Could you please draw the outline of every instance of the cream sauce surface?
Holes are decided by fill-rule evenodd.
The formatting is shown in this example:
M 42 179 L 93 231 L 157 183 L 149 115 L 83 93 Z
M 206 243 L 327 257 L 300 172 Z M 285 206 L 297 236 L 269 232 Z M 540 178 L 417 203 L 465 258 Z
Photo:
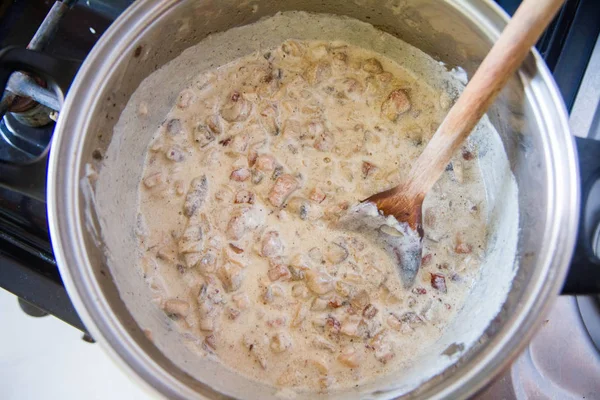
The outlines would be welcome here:
M 200 356 L 212 357 L 245 376 L 277 387 L 321 391 L 352 387 L 417 361 L 419 354 L 436 341 L 462 305 L 478 273 L 485 245 L 485 192 L 476 158 L 477 149 L 469 145 L 460 151 L 424 203 L 424 258 L 414 286 L 406 290 L 393 262 L 380 246 L 358 233 L 334 228 L 347 209 L 370 195 L 400 183 L 454 101 L 455 93 L 436 90 L 410 71 L 382 55 L 339 41 L 289 40 L 275 48 L 250 55 L 199 75 L 182 93 L 150 143 L 139 192 L 137 236 L 140 253 L 139 265 L 155 296 L 155 301 L 197 345 Z M 139 114 L 151 112 L 141 103 Z

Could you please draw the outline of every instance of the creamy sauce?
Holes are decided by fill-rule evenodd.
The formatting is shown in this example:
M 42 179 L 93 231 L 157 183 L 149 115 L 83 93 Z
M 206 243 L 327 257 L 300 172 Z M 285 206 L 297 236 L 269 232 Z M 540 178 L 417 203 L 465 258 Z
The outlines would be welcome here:
M 460 150 L 424 203 L 424 258 L 414 286 L 405 289 L 393 261 L 380 246 L 359 233 L 334 228 L 349 207 L 372 194 L 398 185 L 435 131 L 457 94 L 438 90 L 388 58 L 374 52 L 338 41 L 285 41 L 281 46 L 252 54 L 201 74 L 182 92 L 149 146 L 140 188 L 137 233 L 140 253 L 139 265 L 155 295 L 156 303 L 176 321 L 184 334 L 197 340 L 200 356 L 212 357 L 245 376 L 277 387 L 323 391 L 352 387 L 419 361 L 419 354 L 437 340 L 461 307 L 477 275 L 485 245 L 485 192 L 476 158 L 477 149 L 471 145 Z M 141 115 L 153 111 L 140 106 Z

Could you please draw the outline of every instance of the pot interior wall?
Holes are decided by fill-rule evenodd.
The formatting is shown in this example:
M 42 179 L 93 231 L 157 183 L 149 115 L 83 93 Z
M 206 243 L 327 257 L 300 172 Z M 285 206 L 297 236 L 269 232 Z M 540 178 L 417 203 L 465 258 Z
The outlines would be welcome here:
M 115 247 L 120 235 L 133 235 L 137 189 L 147 143 L 182 89 L 198 71 L 187 67 L 183 76 L 167 77 L 159 92 L 162 98 L 135 137 L 112 137 L 114 127 L 131 96 L 144 78 L 210 34 L 250 23 L 279 11 L 294 10 L 345 15 L 371 24 L 402 39 L 448 65 L 461 65 L 470 76 L 491 45 L 491 40 L 478 25 L 487 22 L 501 24 L 497 17 L 491 16 L 489 21 L 471 22 L 451 4 L 434 0 L 396 1 L 358 0 L 354 2 L 288 1 L 266 1 L 230 2 L 195 1 L 170 2 L 154 6 L 162 14 L 151 22 L 138 20 L 135 10 L 117 23 L 136 23 L 135 32 L 119 41 L 120 56 L 111 69 L 111 75 L 96 95 L 96 107 L 91 115 L 84 153 L 90 159 L 82 160 L 80 177 L 86 176 L 85 162 L 90 162 L 100 169 L 104 167 L 90 156 L 96 148 L 106 155 L 103 165 L 118 166 L 119 175 L 113 174 L 121 189 L 109 212 L 119 217 L 120 226 L 107 226 L 103 219 L 90 222 L 88 191 L 83 190 L 80 198 L 81 220 L 100 227 L 104 236 L 115 236 L 106 241 L 107 246 L 98 246 L 98 237 L 86 231 L 86 250 L 93 263 L 94 273 L 111 308 L 132 339 L 181 390 L 180 395 L 189 389 L 205 395 L 215 395 L 212 389 L 198 382 L 197 378 L 221 392 L 238 397 L 268 398 L 273 391 L 260 385 L 243 381 L 219 365 L 198 358 L 191 354 L 177 332 L 171 328 L 165 316 L 151 301 L 151 295 L 141 275 L 132 264 L 133 254 L 125 255 Z M 519 79 L 515 76 L 488 116 L 499 133 L 497 147 L 504 147 L 508 160 L 501 154 L 492 151 L 489 157 L 501 157 L 484 168 L 489 189 L 491 232 L 488 242 L 494 250 L 488 256 L 482 272 L 482 278 L 476 285 L 465 308 L 449 331 L 422 361 L 398 377 L 366 387 L 360 390 L 381 389 L 383 383 L 396 385 L 395 394 L 413 390 L 412 394 L 426 394 L 450 374 L 464 374 L 486 345 L 511 323 L 510 318 L 528 290 L 528 283 L 537 272 L 535 268 L 541 244 L 539 238 L 546 228 L 548 172 L 541 150 L 545 147 L 539 109 L 532 96 L 526 97 Z M 508 168 L 492 168 L 504 164 L 509 165 L 521 189 L 519 193 L 518 260 L 513 262 L 517 237 L 516 210 L 506 208 L 503 198 L 510 186 Z M 453 363 L 460 357 L 457 367 L 443 373 L 416 389 L 423 379 L 436 372 L 435 365 Z M 505 301 L 502 311 L 488 328 L 483 340 L 472 346 Z M 523 72 L 525 79 L 535 74 L 535 63 L 529 59 Z M 152 327 L 154 344 L 144 336 L 142 328 Z M 516 276 L 508 297 L 505 296 L 517 265 Z M 119 153 L 119 149 L 127 149 L 127 154 Z M 242 55 L 251 49 L 240 49 Z M 462 9 L 466 13 L 478 10 Z

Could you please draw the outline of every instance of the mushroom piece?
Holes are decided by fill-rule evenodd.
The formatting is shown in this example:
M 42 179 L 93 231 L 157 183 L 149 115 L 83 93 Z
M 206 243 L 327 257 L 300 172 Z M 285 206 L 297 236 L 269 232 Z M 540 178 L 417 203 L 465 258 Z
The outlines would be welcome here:
M 292 347 L 292 340 L 289 334 L 285 332 L 280 332 L 276 334 L 271 338 L 270 349 L 276 353 L 280 353 L 285 351 Z
M 325 131 L 317 135 L 314 142 L 314 148 L 322 152 L 328 152 L 332 150 L 334 146 L 334 137 L 329 131 Z
M 227 292 L 232 292 L 238 290 L 241 286 L 243 278 L 243 269 L 238 265 L 231 263 L 226 263 L 220 267 L 217 271 L 217 276 L 222 282 L 223 286 Z
M 234 211 L 226 229 L 226 236 L 232 240 L 239 240 L 249 231 L 257 228 L 263 223 L 264 215 L 257 209 L 255 209 L 250 206 L 246 206 Z
M 326 194 L 321 190 L 317 187 L 314 187 L 310 193 L 309 198 L 309 199 L 317 203 L 321 203 L 325 200 L 326 196 Z
M 247 190 L 241 190 L 236 193 L 234 200 L 235 204 L 244 204 L 242 203 L 250 204 L 254 204 L 255 200 L 255 196 L 254 193 Z
M 246 168 L 239 168 L 234 170 L 233 170 L 230 175 L 230 179 L 234 181 L 241 182 L 248 180 L 250 178 L 251 174 L 250 170 Z
M 340 332 L 348 336 L 355 337 L 359 336 L 358 329 L 361 321 L 361 317 L 356 315 L 349 315 L 341 324 Z
M 361 359 L 360 355 L 353 347 L 347 347 L 342 350 L 342 353 L 337 357 L 338 361 L 346 366 L 351 368 L 355 368 L 359 366 Z
M 167 122 L 166 126 L 166 130 L 170 135 L 174 136 L 178 135 L 183 132 L 183 130 L 181 122 L 179 119 L 172 119 Z
M 178 242 L 178 248 L 179 252 L 183 254 L 190 253 L 194 253 L 201 252 L 203 248 L 203 231 L 201 226 L 197 224 L 188 223 L 188 225 L 184 231 Z
M 444 275 L 435 273 L 431 273 L 430 281 L 432 287 L 443 293 L 447 293 L 447 289 L 445 277 Z
M 164 302 L 162 307 L 165 313 L 178 316 L 178 317 L 185 318 L 189 314 L 190 306 L 188 302 L 182 300 L 176 299 L 169 299 Z
M 193 102 L 194 100 L 194 96 L 192 92 L 188 90 L 184 90 L 179 96 L 178 100 L 177 101 L 177 107 L 181 109 L 185 109 L 189 107 Z
M 392 359 L 395 355 L 392 344 L 390 342 L 387 338 L 387 335 L 382 332 L 374 337 L 370 342 L 370 346 L 375 352 L 375 358 L 382 363 L 385 364 Z
M 364 92 L 364 87 L 361 82 L 355 79 L 351 78 L 347 78 L 342 82 L 342 86 L 344 90 L 347 94 L 352 96 L 352 98 L 357 99 L 358 99 L 360 95 Z
M 215 140 L 215 134 L 204 125 L 198 125 L 194 131 L 194 141 L 202 148 L 207 146 Z
M 269 193 L 268 198 L 272 205 L 276 207 L 281 207 L 292 192 L 293 192 L 298 188 L 299 184 L 298 180 L 290 174 L 283 174 L 277 178 L 274 185 Z
M 303 55 L 305 51 L 305 46 L 297 41 L 293 40 L 286 40 L 281 46 L 281 50 L 287 55 L 295 57 L 298 57 Z
M 337 243 L 329 243 L 326 248 L 325 257 L 330 263 L 336 265 L 342 262 L 348 258 L 349 253 L 345 246 L 341 244 Z
M 325 62 L 317 62 L 308 67 L 308 68 L 305 72 L 304 77 L 309 84 L 312 85 L 317 84 L 322 82 L 330 77 L 332 72 L 330 63 Z
M 276 166 L 277 163 L 274 157 L 269 155 L 262 154 L 262 155 L 257 156 L 256 161 L 255 159 L 254 167 L 258 170 L 264 172 L 269 172 L 274 170 Z
M 315 348 L 320 349 L 326 350 L 333 353 L 335 350 L 335 344 L 325 338 L 321 336 L 316 336 L 313 340 L 312 344 Z
M 207 196 L 208 192 L 208 181 L 206 175 L 201 176 L 193 179 L 191 183 L 185 199 L 183 210 L 186 217 L 190 217 L 196 213 L 198 209 L 202 206 Z
M 216 135 L 218 135 L 222 132 L 222 128 L 220 120 L 218 116 L 219 115 L 209 115 L 205 120 L 206 127 L 207 127 L 209 131 Z
M 264 257 L 273 257 L 280 256 L 283 252 L 284 246 L 280 236 L 279 232 L 275 231 L 268 231 L 264 236 L 261 243 L 261 255 Z
M 276 280 L 286 281 L 291 279 L 292 275 L 287 265 L 286 265 L 278 259 L 277 261 L 271 262 L 271 266 L 268 272 L 268 276 L 271 281 L 278 281 Z
M 298 327 L 305 320 L 309 310 L 306 303 L 304 303 L 297 306 L 291 325 L 293 327 Z
M 359 291 L 350 298 L 350 304 L 354 309 L 359 311 L 364 309 L 369 305 L 370 301 L 370 297 L 367 291 L 363 289 Z
M 182 162 L 185 158 L 185 156 L 183 150 L 178 146 L 173 146 L 169 147 L 165 153 L 166 158 L 171 161 L 176 162 Z
M 396 121 L 399 116 L 407 112 L 411 109 L 411 104 L 409 99 L 407 95 L 404 90 L 398 89 L 391 92 L 387 98 L 383 103 L 381 107 L 381 115 L 392 121 Z
M 376 74 L 383 72 L 383 68 L 380 62 L 374 58 L 370 58 L 365 61 L 362 65 L 362 69 L 367 72 L 369 73 Z
M 303 273 L 305 273 L 308 288 L 316 294 L 321 295 L 328 293 L 334 289 L 334 285 L 333 278 L 327 274 L 323 272 L 319 272 L 312 270 L 307 270 Z
M 147 176 L 143 179 L 143 183 L 146 188 L 150 189 L 162 183 L 163 183 L 163 175 L 161 172 L 157 172 Z
M 273 136 L 277 136 L 280 132 L 280 126 L 278 120 L 277 112 L 276 108 L 271 106 L 262 110 L 260 114 L 261 118 L 260 120 L 261 124 L 267 133 Z
M 243 97 L 239 92 L 235 91 L 231 94 L 228 100 L 223 106 L 220 111 L 221 117 L 228 122 L 238 122 L 245 121 L 249 116 L 252 110 L 252 103 L 248 100 Z
M 364 309 L 362 314 L 364 318 L 368 319 L 372 319 L 377 315 L 378 311 L 378 310 L 374 305 L 370 304 L 364 308 Z

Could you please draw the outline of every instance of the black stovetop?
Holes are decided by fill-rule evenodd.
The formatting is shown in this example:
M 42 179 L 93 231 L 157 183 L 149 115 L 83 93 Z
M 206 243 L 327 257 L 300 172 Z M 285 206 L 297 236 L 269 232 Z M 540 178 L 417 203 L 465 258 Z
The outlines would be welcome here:
M 0 286 L 30 303 L 80 329 L 85 330 L 71 303 L 63 286 L 53 255 L 49 235 L 44 198 L 37 198 L 0 186 Z M 574 101 L 600 29 L 598 10 L 593 4 L 596 0 L 569 0 L 557 18 L 537 45 L 553 73 L 569 110 Z M 98 39 L 111 23 L 133 0 L 105 0 L 76 4 L 60 23 L 58 31 L 46 50 L 52 54 L 83 60 Z M 16 0 L 0 5 L 0 48 L 9 45 L 26 46 L 54 2 L 39 0 L 34 1 Z M 15 157 L 15 150 L 3 141 L 0 145 L 0 160 Z M 509 13 L 514 12 L 519 0 L 497 0 Z
M 43 196 L 33 196 L 0 186 L 0 286 L 30 303 L 80 329 L 85 330 L 68 297 L 60 277 L 53 254 L 49 236 L 45 202 Z M 61 57 L 83 60 L 99 38 L 115 19 L 133 0 L 102 0 L 76 4 L 63 18 L 56 33 L 44 51 Z M 11 45 L 26 46 L 53 5 L 54 1 L 34 0 L 17 0 L 0 5 L 0 48 Z M 6 143 L 0 138 L 0 160 L 16 160 L 27 159 L 26 155 Z

